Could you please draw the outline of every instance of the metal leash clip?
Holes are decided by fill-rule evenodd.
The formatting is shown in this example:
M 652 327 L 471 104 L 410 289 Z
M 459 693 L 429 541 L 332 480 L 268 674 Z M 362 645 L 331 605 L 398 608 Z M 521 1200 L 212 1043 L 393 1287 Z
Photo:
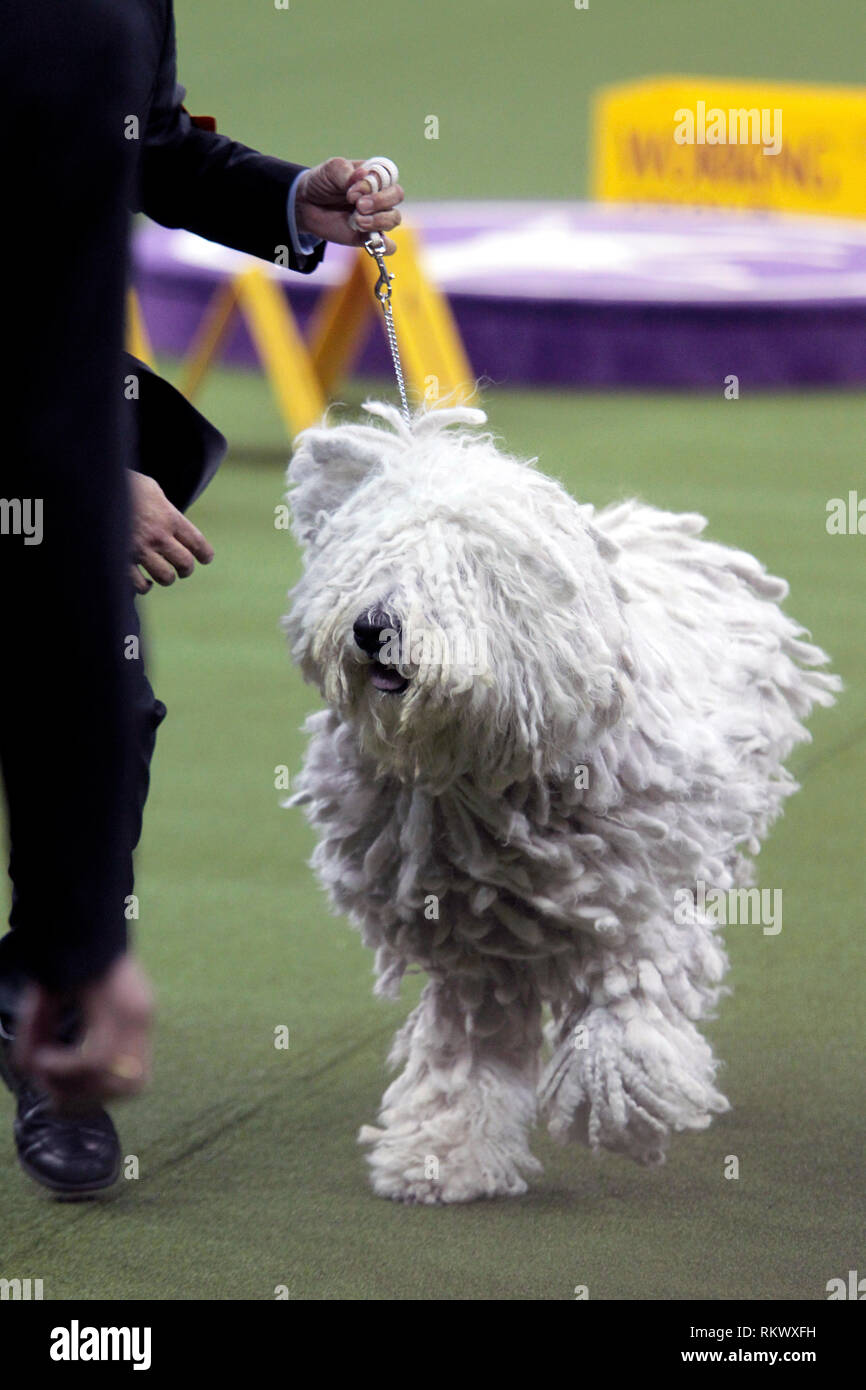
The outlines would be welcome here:
M 384 242 L 380 233 L 376 232 L 364 244 L 364 249 L 375 259 L 379 271 L 379 275 L 374 288 L 374 294 L 382 304 L 391 299 L 391 281 L 394 277 L 394 272 L 389 271 L 384 261 Z
M 394 277 L 394 272 L 389 271 L 384 261 L 384 241 L 380 233 L 375 232 L 363 243 L 365 251 L 376 261 L 379 273 L 374 289 L 375 296 L 382 306 L 385 319 L 386 334 L 392 358 L 400 396 L 403 416 L 406 424 L 411 425 L 411 419 L 402 366 L 391 309 L 391 282 Z

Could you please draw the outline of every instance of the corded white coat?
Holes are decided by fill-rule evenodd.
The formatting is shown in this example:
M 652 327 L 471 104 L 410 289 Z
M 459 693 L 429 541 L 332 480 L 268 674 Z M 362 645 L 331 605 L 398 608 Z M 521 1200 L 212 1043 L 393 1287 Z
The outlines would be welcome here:
M 294 530 L 304 549 L 304 570 L 285 620 L 294 658 L 329 706 L 308 720 L 309 747 L 297 794 L 319 836 L 312 863 L 336 910 L 346 913 L 375 953 L 379 992 L 395 994 L 410 967 L 430 976 L 421 1001 L 396 1039 L 391 1059 L 404 1068 L 385 1094 L 378 1128 L 364 1128 L 376 1192 L 407 1201 L 446 1202 L 525 1191 L 525 1174 L 538 1169 L 527 1139 L 540 1105 L 552 1133 L 654 1163 L 662 1160 L 670 1132 L 701 1129 L 729 1105 L 716 1084 L 717 1062 L 696 1025 L 718 1002 L 727 963 L 717 924 L 699 911 L 675 913 L 675 903 L 699 882 L 722 891 L 750 882 L 750 860 L 796 785 L 784 766 L 813 704 L 831 705 L 839 680 L 818 670 L 828 660 L 780 605 L 788 590 L 752 556 L 703 539 L 704 518 L 666 513 L 634 500 L 596 512 L 529 463 L 507 456 L 480 427 L 484 414 L 462 406 L 417 415 L 410 429 L 393 407 L 371 403 L 365 408 L 384 424 L 321 425 L 300 435 L 289 473 Z M 370 660 L 352 638 L 355 619 L 378 606 L 419 641 L 400 650 L 405 693 L 383 693 L 370 682 Z M 546 1009 L 549 1052 L 543 1063 L 542 1019 Z

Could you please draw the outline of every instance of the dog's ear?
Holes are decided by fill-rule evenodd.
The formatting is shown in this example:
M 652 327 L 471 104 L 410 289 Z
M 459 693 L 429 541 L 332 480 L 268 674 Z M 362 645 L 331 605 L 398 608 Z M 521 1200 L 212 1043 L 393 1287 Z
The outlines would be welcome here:
M 326 522 L 349 497 L 398 445 L 398 440 L 383 430 L 354 425 L 322 426 L 307 429 L 298 435 L 287 477 L 291 489 L 289 493 L 294 533 L 302 546 L 314 543 Z

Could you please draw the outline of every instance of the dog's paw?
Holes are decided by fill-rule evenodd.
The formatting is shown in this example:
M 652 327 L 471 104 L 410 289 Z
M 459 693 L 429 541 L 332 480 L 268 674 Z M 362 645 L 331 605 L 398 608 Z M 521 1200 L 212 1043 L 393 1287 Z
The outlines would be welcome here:
M 467 1202 L 485 1198 L 521 1196 L 528 1189 L 520 1171 L 540 1171 L 541 1165 L 525 1148 L 519 1156 L 509 1154 L 503 1147 L 467 1143 L 448 1150 L 422 1126 L 414 1131 L 363 1126 L 358 1136 L 359 1142 L 374 1146 L 367 1158 L 371 1171 L 371 1182 L 376 1195 L 409 1204 L 437 1205 Z
M 551 1136 L 561 1141 L 576 1140 L 625 1155 L 647 1165 L 663 1163 L 671 1132 L 706 1129 L 714 1116 L 729 1109 L 729 1103 L 714 1085 L 716 1067 L 709 1044 L 686 1018 L 677 1026 L 655 1009 L 645 1013 L 635 1005 L 630 1011 L 595 1008 L 580 1020 L 580 1030 L 566 1035 L 559 1043 L 540 1087 L 540 1100 L 546 1112 Z

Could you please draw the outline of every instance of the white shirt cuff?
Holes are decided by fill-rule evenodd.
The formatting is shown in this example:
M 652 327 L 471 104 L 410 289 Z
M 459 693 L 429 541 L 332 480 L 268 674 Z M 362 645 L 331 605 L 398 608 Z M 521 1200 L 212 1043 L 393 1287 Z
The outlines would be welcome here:
M 311 235 L 299 232 L 296 222 L 295 205 L 298 184 L 301 174 L 299 173 L 291 184 L 288 195 L 287 208 L 287 218 L 292 249 L 298 259 L 303 259 L 316 250 L 322 239 Z

